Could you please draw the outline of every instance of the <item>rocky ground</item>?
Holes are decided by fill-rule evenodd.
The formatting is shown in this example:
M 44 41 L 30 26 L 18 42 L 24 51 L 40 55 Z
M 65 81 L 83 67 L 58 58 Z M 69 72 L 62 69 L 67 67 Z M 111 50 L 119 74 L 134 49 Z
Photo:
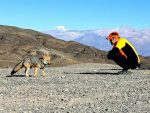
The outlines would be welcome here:
M 31 77 L 27 78 L 24 75 L 23 71 L 21 71 L 14 76 L 10 76 L 11 69 L 0 69 L 0 113 L 150 113 L 150 70 L 133 70 L 133 73 L 130 75 L 117 75 L 117 72 L 121 70 L 117 65 L 102 64 L 78 64 L 62 67 L 52 67 L 46 69 L 47 74 L 46 78 L 40 75 L 38 78 Z

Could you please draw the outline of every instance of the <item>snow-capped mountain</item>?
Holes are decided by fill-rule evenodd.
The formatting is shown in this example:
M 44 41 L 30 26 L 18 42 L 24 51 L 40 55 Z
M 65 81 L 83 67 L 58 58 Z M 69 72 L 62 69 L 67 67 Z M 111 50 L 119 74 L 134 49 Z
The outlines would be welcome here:
M 115 31 L 119 32 L 120 36 L 123 37 L 127 38 L 135 47 L 140 55 L 149 56 L 150 56 L 150 48 L 149 50 L 150 42 L 150 29 L 135 29 L 128 27 L 123 27 L 112 29 L 104 29 L 86 30 L 79 31 L 77 30 L 67 30 L 63 27 L 59 27 L 56 29 L 43 32 L 51 35 L 59 39 L 61 39 L 67 41 L 74 41 L 90 46 L 97 48 L 101 50 L 103 50 L 107 51 L 111 49 L 111 45 L 110 44 L 106 38 L 110 32 Z

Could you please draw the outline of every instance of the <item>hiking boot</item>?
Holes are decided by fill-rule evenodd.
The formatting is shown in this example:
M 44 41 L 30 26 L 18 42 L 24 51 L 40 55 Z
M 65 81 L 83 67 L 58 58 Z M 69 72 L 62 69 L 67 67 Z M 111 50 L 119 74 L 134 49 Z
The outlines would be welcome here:
M 123 70 L 119 72 L 117 73 L 119 74 L 131 74 L 133 73 L 129 70 Z

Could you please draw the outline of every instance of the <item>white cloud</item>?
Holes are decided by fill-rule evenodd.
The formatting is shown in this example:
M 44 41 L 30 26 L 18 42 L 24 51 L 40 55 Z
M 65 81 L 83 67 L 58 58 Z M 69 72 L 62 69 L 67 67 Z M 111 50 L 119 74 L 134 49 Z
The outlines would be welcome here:
M 57 26 L 56 29 L 56 30 L 61 31 L 66 31 L 66 29 L 62 24 L 61 26 Z

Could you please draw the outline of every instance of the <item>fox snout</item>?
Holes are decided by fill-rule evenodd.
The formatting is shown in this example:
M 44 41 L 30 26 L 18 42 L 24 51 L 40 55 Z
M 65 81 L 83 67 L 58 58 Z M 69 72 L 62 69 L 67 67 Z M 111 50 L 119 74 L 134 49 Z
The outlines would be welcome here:
M 50 61 L 44 61 L 42 62 L 46 65 L 50 65 Z
M 49 61 L 48 64 L 49 65 L 52 63 Z
M 51 61 L 51 60 L 50 56 L 47 56 L 43 57 L 43 63 L 46 65 L 50 65 Z

